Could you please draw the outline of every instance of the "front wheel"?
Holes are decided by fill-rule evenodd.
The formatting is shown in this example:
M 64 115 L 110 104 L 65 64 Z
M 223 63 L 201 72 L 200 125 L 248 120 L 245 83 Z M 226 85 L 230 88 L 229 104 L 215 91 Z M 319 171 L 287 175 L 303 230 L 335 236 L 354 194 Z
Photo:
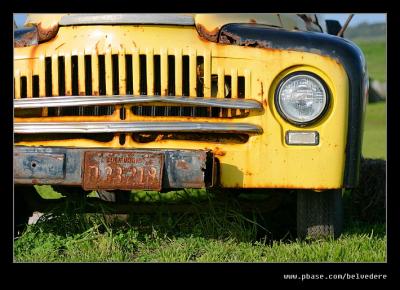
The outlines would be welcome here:
M 331 237 L 335 238 L 339 237 L 342 231 L 343 223 L 342 189 L 337 189 L 335 190 L 328 190 L 320 192 L 316 192 L 311 190 L 304 190 L 297 192 L 297 234 L 299 238 L 303 239 L 308 237 L 312 239 L 328 238 Z

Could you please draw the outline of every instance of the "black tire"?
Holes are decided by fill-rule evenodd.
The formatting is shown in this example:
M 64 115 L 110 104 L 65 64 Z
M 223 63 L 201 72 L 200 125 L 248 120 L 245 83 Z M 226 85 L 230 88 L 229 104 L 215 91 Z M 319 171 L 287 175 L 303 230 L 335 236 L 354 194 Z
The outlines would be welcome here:
M 320 192 L 316 192 L 311 190 L 298 191 L 297 196 L 297 234 L 300 239 L 309 238 L 314 239 L 324 239 L 332 237 L 335 238 L 339 237 L 342 231 L 343 225 L 343 216 L 342 193 L 342 189 L 336 190 L 328 190 Z

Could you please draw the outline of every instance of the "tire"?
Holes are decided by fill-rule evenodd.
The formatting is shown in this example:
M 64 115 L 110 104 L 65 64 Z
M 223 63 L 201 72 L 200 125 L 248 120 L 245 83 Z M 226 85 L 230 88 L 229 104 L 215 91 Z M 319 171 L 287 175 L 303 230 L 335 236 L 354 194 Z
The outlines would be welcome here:
M 299 239 L 309 238 L 314 240 L 319 239 L 335 238 L 339 237 L 342 231 L 343 225 L 342 189 L 336 190 L 328 190 L 321 192 L 317 192 L 309 190 L 301 191 L 297 192 L 297 234 Z

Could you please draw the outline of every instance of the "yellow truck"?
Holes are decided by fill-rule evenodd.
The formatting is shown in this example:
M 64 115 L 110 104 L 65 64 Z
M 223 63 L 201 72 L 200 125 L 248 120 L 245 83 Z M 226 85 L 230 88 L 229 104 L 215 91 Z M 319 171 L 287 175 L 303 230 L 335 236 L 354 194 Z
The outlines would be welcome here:
M 361 154 L 363 122 L 368 88 L 368 80 L 364 56 L 356 44 L 337 36 L 340 28 L 334 21 L 326 21 L 319 14 L 29 14 L 23 27 L 14 31 L 14 171 L 16 220 L 26 219 L 26 209 L 23 205 L 26 192 L 36 184 L 46 184 L 65 189 L 79 188 L 88 191 L 170 190 L 184 188 L 257 189 L 298 189 L 297 206 L 297 228 L 299 237 L 340 235 L 343 217 L 341 203 L 343 189 L 357 187 Z

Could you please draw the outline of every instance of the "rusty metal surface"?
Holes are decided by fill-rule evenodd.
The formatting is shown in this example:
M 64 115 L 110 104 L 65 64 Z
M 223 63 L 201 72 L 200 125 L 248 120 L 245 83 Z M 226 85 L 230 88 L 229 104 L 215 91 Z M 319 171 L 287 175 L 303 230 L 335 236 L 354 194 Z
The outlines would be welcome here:
M 83 152 L 84 151 L 64 148 L 48 147 L 32 147 L 16 146 L 14 149 L 14 182 L 17 184 L 56 184 L 81 185 L 81 165 L 83 158 Z M 46 167 L 52 167 L 56 169 L 62 169 L 62 173 L 53 169 L 50 173 L 50 170 L 46 171 L 41 170 L 40 175 L 37 168 L 35 174 L 33 175 L 29 172 L 33 172 L 31 160 L 38 160 L 38 156 L 43 156 L 41 160 L 52 164 L 47 164 Z M 61 166 L 59 158 L 63 156 L 62 166 Z
M 14 47 L 25 47 L 35 45 L 37 45 L 39 41 L 38 31 L 36 27 L 27 27 L 23 28 L 14 30 Z
M 54 23 L 51 25 L 46 26 L 41 23 L 38 23 L 37 26 L 38 35 L 38 39 L 40 43 L 45 42 L 55 37 L 58 31 L 59 27 L 58 23 Z
M 38 179 L 42 178 L 55 179 L 60 179 L 64 178 L 64 168 L 65 154 L 58 154 L 40 153 L 33 155 L 28 153 L 22 152 L 16 152 L 14 155 L 14 177 L 17 178 Z
M 262 111 L 263 107 L 261 103 L 255 100 L 235 99 L 204 98 L 200 97 L 195 97 L 191 98 L 187 97 L 171 96 L 153 96 L 143 95 L 137 96 L 115 95 L 113 96 L 101 96 L 94 98 L 91 96 L 64 96 L 45 98 L 36 98 L 32 99 L 26 98 L 14 100 L 14 108 L 19 109 L 51 107 L 64 107 L 79 106 L 100 105 L 123 104 L 171 104 L 183 106 L 208 107 L 215 107 L 231 109 L 241 109 Z
M 227 31 L 222 31 L 218 42 L 220 43 L 227 44 L 233 44 L 241 46 L 246 46 L 262 48 L 268 48 L 272 47 L 272 43 L 266 40 L 261 40 L 252 38 L 248 38 L 242 37 L 234 33 Z
M 83 188 L 86 190 L 96 190 L 100 189 L 113 190 L 117 189 L 128 190 L 134 189 L 155 190 L 161 190 L 162 186 L 162 176 L 164 161 L 164 154 L 151 152 L 121 152 L 116 150 L 114 151 L 86 151 L 84 159 L 83 172 Z
M 200 24 L 196 24 L 196 27 L 200 37 L 206 40 L 213 42 L 217 42 L 220 29 L 219 27 L 216 28 L 211 31 L 208 31 L 204 26 Z
M 118 150 L 111 151 L 107 149 L 93 149 L 58 147 L 36 147 L 14 146 L 14 184 L 41 184 L 79 186 L 83 185 L 86 179 L 85 189 L 122 189 L 139 188 L 146 189 L 177 188 L 203 188 L 212 186 L 214 181 L 214 155 L 208 150 L 187 150 L 153 149 Z M 147 184 L 139 184 L 129 180 L 133 169 L 138 164 L 148 171 L 147 177 L 153 180 L 143 180 Z M 92 179 L 96 172 L 103 177 L 95 183 Z M 141 170 L 136 167 L 136 172 L 139 182 L 141 177 Z M 162 171 L 162 180 L 156 180 L 155 176 L 161 176 Z M 32 161 L 35 161 L 37 165 L 32 169 Z M 110 174 L 110 170 L 116 171 L 115 175 Z M 108 188 L 107 182 L 114 185 Z M 147 176 L 143 174 L 143 179 Z
M 41 133 L 91 133 L 122 132 L 195 132 L 218 133 L 234 133 L 257 134 L 262 134 L 264 130 L 260 126 L 252 124 L 242 123 L 233 123 L 197 122 L 163 122 L 156 121 L 152 122 L 60 122 L 14 123 L 14 133 L 26 134 Z
M 207 167 L 207 152 L 205 151 L 199 152 L 199 154 L 194 155 L 188 152 L 175 151 L 177 152 L 170 152 L 168 158 L 165 163 L 165 171 L 170 173 L 166 175 L 165 182 L 169 188 L 199 188 L 207 186 L 207 187 L 212 186 L 212 180 L 207 182 L 205 179 L 205 174 Z

